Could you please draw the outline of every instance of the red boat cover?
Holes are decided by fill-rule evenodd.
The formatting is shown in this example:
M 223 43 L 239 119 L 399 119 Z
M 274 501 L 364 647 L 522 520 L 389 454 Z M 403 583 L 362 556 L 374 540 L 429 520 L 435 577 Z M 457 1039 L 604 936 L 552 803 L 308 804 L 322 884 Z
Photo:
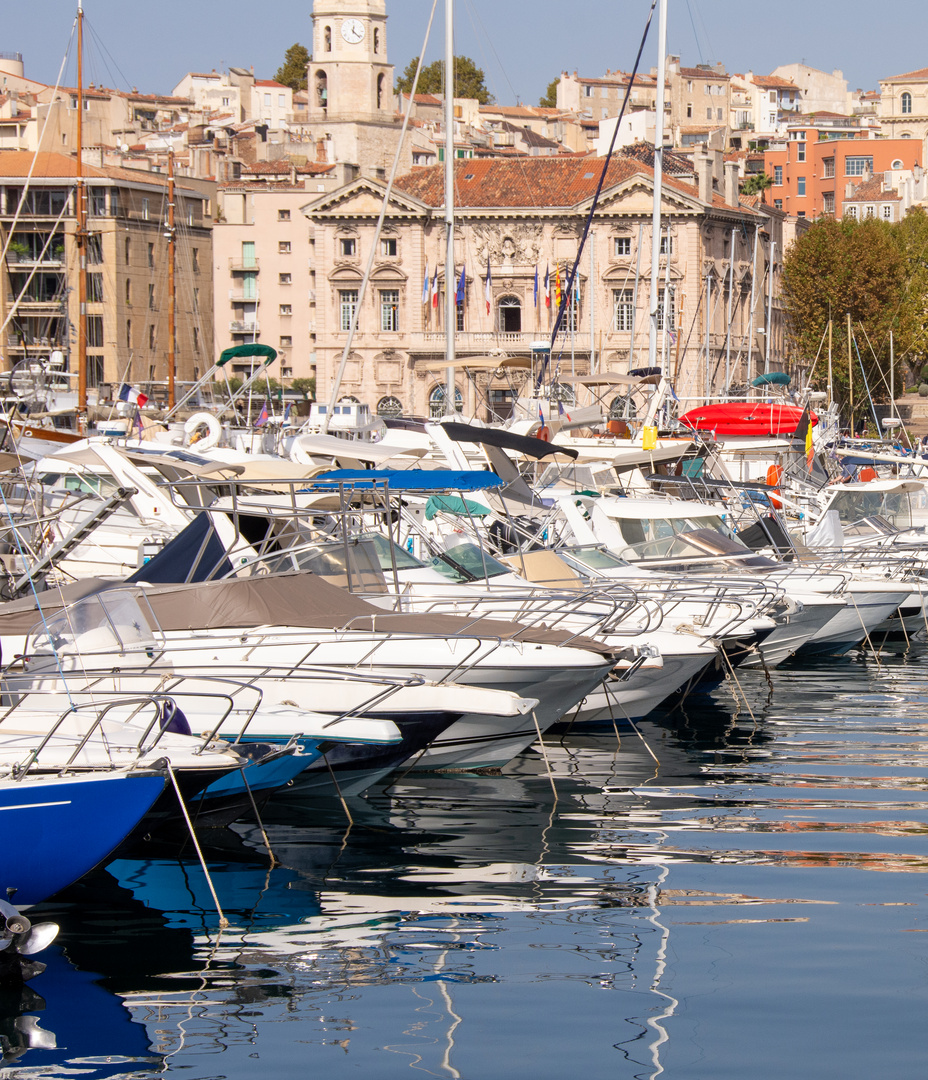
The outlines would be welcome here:
M 682 415 L 679 421 L 684 425 L 696 430 L 713 432 L 719 435 L 750 436 L 761 436 L 791 434 L 795 432 L 804 410 L 794 405 L 777 403 L 727 402 L 712 404 L 695 408 Z M 813 426 L 819 422 L 813 411 L 810 416 Z

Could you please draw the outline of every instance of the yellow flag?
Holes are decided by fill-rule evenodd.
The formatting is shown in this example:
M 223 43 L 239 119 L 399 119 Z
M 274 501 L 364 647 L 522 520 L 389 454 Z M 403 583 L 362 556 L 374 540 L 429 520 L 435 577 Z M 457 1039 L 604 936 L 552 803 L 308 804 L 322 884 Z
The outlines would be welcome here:
M 656 426 L 644 426 L 642 430 L 642 449 L 646 451 L 654 450 L 657 445 L 658 430 Z

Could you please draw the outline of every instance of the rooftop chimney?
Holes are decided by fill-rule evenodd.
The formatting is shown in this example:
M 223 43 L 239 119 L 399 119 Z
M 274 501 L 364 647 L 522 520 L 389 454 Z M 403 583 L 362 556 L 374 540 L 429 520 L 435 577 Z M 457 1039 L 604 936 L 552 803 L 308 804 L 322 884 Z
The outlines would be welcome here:
M 725 163 L 725 201 L 730 205 L 735 206 L 739 206 L 739 164 L 735 161 Z
M 710 155 L 698 151 L 694 157 L 698 196 L 702 202 L 711 204 L 713 191 L 712 178 L 712 159 Z

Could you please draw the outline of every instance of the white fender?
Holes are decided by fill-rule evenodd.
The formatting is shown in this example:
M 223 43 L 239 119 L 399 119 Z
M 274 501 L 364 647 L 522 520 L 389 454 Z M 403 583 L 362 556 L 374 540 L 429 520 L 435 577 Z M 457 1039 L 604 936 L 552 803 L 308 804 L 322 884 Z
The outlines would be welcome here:
M 303 436 L 297 436 L 292 442 L 289 453 L 289 457 L 292 462 L 303 465 L 310 465 L 315 464 L 310 453 L 302 444 Z
M 188 447 L 196 446 L 197 450 L 208 450 L 218 445 L 222 432 L 221 424 L 216 416 L 207 412 L 198 412 L 189 418 L 184 425 L 184 445 Z M 201 434 L 200 429 L 204 427 L 207 429 L 205 434 Z

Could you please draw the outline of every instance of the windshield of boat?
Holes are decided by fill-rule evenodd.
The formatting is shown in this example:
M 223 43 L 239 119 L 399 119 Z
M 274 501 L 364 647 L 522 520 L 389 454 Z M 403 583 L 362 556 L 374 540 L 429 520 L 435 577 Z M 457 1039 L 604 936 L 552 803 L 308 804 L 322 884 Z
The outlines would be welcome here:
M 238 574 L 284 574 L 295 570 L 313 573 L 331 583 L 355 591 L 385 593 L 387 588 L 376 546 L 366 539 L 354 538 L 345 543 L 339 542 L 306 544 L 292 548 L 280 554 L 264 557 L 252 563 L 246 568 L 238 568 Z
M 585 569 L 597 572 L 627 567 L 628 563 L 614 555 L 599 545 L 586 545 L 562 549 L 560 553 L 569 561 L 578 564 Z
M 135 589 L 109 589 L 84 598 L 47 617 L 30 631 L 27 641 L 26 655 L 54 652 L 59 655 L 143 652 L 152 657 L 156 649 L 160 651 L 163 636 L 155 616 L 147 602 L 138 598 Z
M 622 557 L 631 560 L 665 558 L 675 550 L 673 540 L 678 534 L 696 530 L 712 530 L 729 539 L 732 534 L 720 515 L 707 517 L 643 517 L 615 518 L 614 522 L 628 547 L 616 553 Z
M 846 534 L 858 523 L 863 523 L 865 519 L 880 519 L 889 530 L 881 529 L 877 523 L 868 528 L 861 524 L 861 531 L 893 531 L 911 528 L 912 520 L 910 499 L 907 493 L 891 492 L 876 490 L 857 489 L 837 490 L 827 508 L 837 511 Z
M 360 537 L 364 542 L 370 545 L 375 553 L 382 571 L 386 574 L 393 573 L 394 562 L 397 570 L 421 569 L 426 565 L 408 551 L 379 533 L 367 532 Z
M 536 485 L 542 489 L 556 486 L 575 491 L 598 491 L 615 487 L 617 483 L 615 473 L 607 466 L 600 464 L 597 468 L 590 465 L 574 465 L 564 466 L 556 464 L 545 464 Z
M 512 573 L 511 569 L 499 562 L 475 544 L 463 543 L 434 557 L 430 563 L 431 567 L 450 580 L 459 583 L 465 583 L 488 579 Z

